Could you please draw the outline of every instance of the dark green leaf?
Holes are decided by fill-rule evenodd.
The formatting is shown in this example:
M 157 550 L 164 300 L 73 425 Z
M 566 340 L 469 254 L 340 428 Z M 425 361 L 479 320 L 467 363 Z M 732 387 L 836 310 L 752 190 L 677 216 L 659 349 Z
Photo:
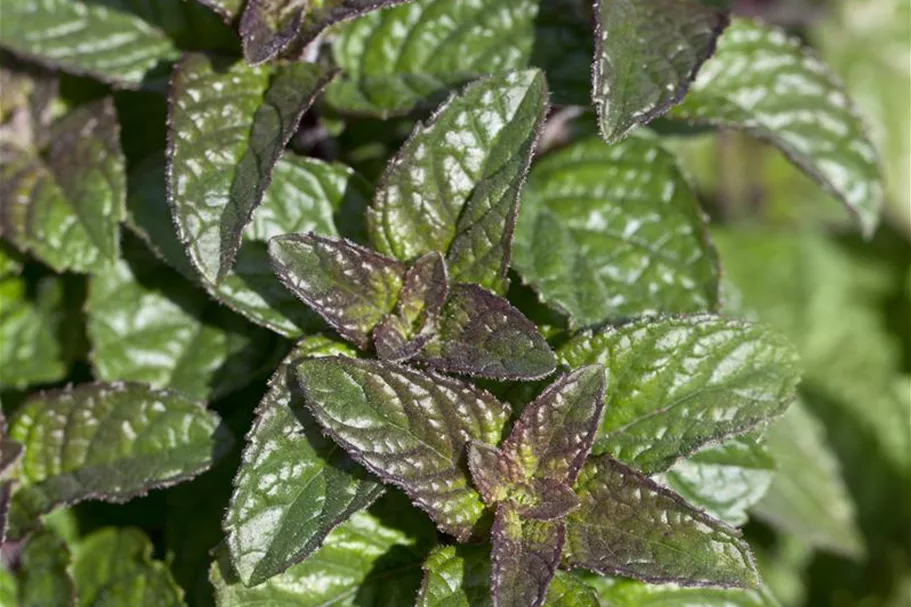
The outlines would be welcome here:
M 610 578 L 593 577 L 585 580 L 597 590 L 597 594 L 605 604 L 611 607 L 780 607 L 778 602 L 767 589 L 754 590 L 709 588 L 685 588 L 675 585 L 648 584 L 629 580 L 617 580 Z
M 492 532 L 492 585 L 493 607 L 538 607 L 543 604 L 549 586 L 560 563 L 564 539 L 564 525 L 562 521 L 550 522 L 524 519 L 510 504 L 499 504 Z
M 175 583 L 168 568 L 163 562 L 152 559 L 153 545 L 140 530 L 133 528 L 118 528 L 108 527 L 92 533 L 75 547 L 72 570 L 79 594 L 78 607 L 121 607 L 128 606 L 183 607 L 183 591 Z
M 322 435 L 309 413 L 304 410 L 304 402 L 292 375 L 292 362 L 303 356 L 352 355 L 353 351 L 344 344 L 320 337 L 310 337 L 298 344 L 270 381 L 269 389 L 256 411 L 256 419 L 248 435 L 242 461 L 234 482 L 234 492 L 225 518 L 224 527 L 233 565 L 243 583 L 252 587 L 280 573 L 318 549 L 326 535 L 355 512 L 369 505 L 382 493 L 382 486 L 366 477 L 364 471 L 354 464 L 336 444 Z
M 488 393 L 455 379 L 417 372 L 393 363 L 334 358 L 304 359 L 298 366 L 298 374 L 308 405 L 321 425 L 358 461 L 387 482 L 400 486 L 418 506 L 427 511 L 442 530 L 464 540 L 468 538 L 485 511 L 480 495 L 469 485 L 465 461 L 466 442 L 471 439 L 490 444 L 498 443 L 509 412 L 508 408 Z
M 5 203 L 0 214 L 0 231 L 19 248 L 33 254 L 58 271 L 97 272 L 106 270 L 119 254 L 119 223 L 123 217 L 126 193 L 125 162 L 120 146 L 120 132 L 114 105 L 110 97 L 78 107 L 51 125 L 48 148 L 41 157 L 38 150 L 10 150 L 12 158 L 3 165 L 0 175 L 0 196 Z
M 436 332 L 424 348 L 415 358 L 417 362 L 436 370 L 502 380 L 520 380 L 541 378 L 551 373 L 555 367 L 555 356 L 535 325 L 504 299 L 474 284 L 458 284 L 451 287 L 448 299 L 442 308 Z
M 539 10 L 537 0 L 492 0 L 476 3 L 459 0 L 415 0 L 405 5 L 374 12 L 338 28 L 332 44 L 334 61 L 343 69 L 343 76 L 327 88 L 326 101 L 338 110 L 387 117 L 427 104 L 453 87 L 481 76 L 521 69 L 529 65 L 535 40 L 535 19 Z
M 728 23 L 728 15 L 704 6 L 695 0 L 596 0 L 594 9 L 596 22 L 593 100 L 598 112 L 602 136 L 610 143 L 622 138 L 638 125 L 645 124 L 664 114 L 682 99 L 701 66 L 714 52 L 717 39 Z
M 583 505 L 566 519 L 566 565 L 580 567 L 599 573 L 631 577 L 651 582 L 672 582 L 684 585 L 706 585 L 754 587 L 759 581 L 748 545 L 741 539 L 738 531 L 688 505 L 682 498 L 606 455 L 589 459 L 582 470 L 575 488 Z
M 788 158 L 846 206 L 854 215 L 866 235 L 871 235 L 877 225 L 884 198 L 881 173 L 875 149 L 867 135 L 863 122 L 835 78 L 824 64 L 781 30 L 738 19 L 720 39 L 716 56 L 705 65 L 686 100 L 674 111 L 674 116 L 686 120 L 745 130 L 780 149 Z
M 254 588 L 244 587 L 224 559 L 217 559 L 209 573 L 214 586 L 218 607 L 248 607 L 255 605 L 274 607 L 310 607 L 368 605 L 372 607 L 401 607 L 411 604 L 420 581 L 420 567 L 425 555 L 417 547 L 414 540 L 398 530 L 384 525 L 372 515 L 360 512 L 327 536 L 322 548 L 304 562 Z
M 22 551 L 18 582 L 19 607 L 73 607 L 76 602 L 76 590 L 68 569 L 70 562 L 70 552 L 63 540 L 50 530 L 43 529 L 31 535 Z
M 218 417 L 195 402 L 174 392 L 153 390 L 140 384 L 96 383 L 35 395 L 16 411 L 10 425 L 10 437 L 24 444 L 25 450 L 17 480 L 20 484 L 13 497 L 12 533 L 17 536 L 28 529 L 36 516 L 49 512 L 55 507 L 88 499 L 122 502 L 155 488 L 167 486 L 192 477 L 207 469 L 230 443 L 230 437 L 220 425 Z
M 296 63 L 274 69 L 250 67 L 241 62 L 231 64 L 200 54 L 190 54 L 178 64 L 171 79 L 168 148 L 168 192 L 175 223 L 190 260 L 207 282 L 216 283 L 223 280 L 234 264 L 244 231 L 270 183 L 273 169 L 304 113 L 331 77 L 332 72 L 315 64 Z
M 651 312 L 683 313 L 714 310 L 718 304 L 719 274 L 717 255 L 707 235 L 706 222 L 694 192 L 677 167 L 675 158 L 650 137 L 635 137 L 611 147 L 593 137 L 544 157 L 532 168 L 517 227 L 514 251 L 514 266 L 545 302 L 567 313 L 580 326 Z
M 680 457 L 694 452 L 704 445 L 747 430 L 782 413 L 792 401 L 800 374 L 794 349 L 784 338 L 760 325 L 712 316 L 702 315 L 676 318 L 646 319 L 598 332 L 586 332 L 574 338 L 560 349 L 559 356 L 572 368 L 596 362 L 603 364 L 609 371 L 611 386 L 607 394 L 605 414 L 594 448 L 595 453 L 609 453 L 649 474 L 666 470 Z
M 440 251 L 446 255 L 452 282 L 475 283 L 501 293 L 505 291 L 510 247 L 520 192 L 547 107 L 547 90 L 544 75 L 537 71 L 522 71 L 477 81 L 439 108 L 427 125 L 419 125 L 388 167 L 367 218 L 373 243 L 380 252 L 407 262 L 427 252 Z
M 346 240 L 326 238 L 310 234 L 290 234 L 273 238 L 269 243 L 269 254 L 277 275 L 288 289 L 318 313 L 344 337 L 364 350 L 369 348 L 374 327 L 394 309 L 402 289 L 406 267 L 400 263 Z

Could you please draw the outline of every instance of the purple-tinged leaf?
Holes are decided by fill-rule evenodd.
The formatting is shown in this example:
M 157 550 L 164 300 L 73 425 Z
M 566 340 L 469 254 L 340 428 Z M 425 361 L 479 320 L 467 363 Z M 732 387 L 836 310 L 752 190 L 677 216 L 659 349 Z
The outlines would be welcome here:
M 476 285 L 459 284 L 452 286 L 448 298 L 441 311 L 436 334 L 414 360 L 432 369 L 500 380 L 529 380 L 544 377 L 555 370 L 555 356 L 535 325 L 506 300 Z
M 574 487 L 583 504 L 566 518 L 566 547 L 564 565 L 580 567 L 602 574 L 625 576 L 655 583 L 671 582 L 688 586 L 756 587 L 759 579 L 749 547 L 741 538 L 739 531 L 690 506 L 681 497 L 607 455 L 602 455 L 586 461 Z
M 269 253 L 276 273 L 287 288 L 318 313 L 344 337 L 363 349 L 369 349 L 372 331 L 395 306 L 403 286 L 403 279 L 406 269 L 403 264 L 343 239 L 332 239 L 310 234 L 290 234 L 273 238 L 269 243 Z
M 0 545 L 6 541 L 9 505 L 12 489 L 12 482 L 6 478 L 10 475 L 10 470 L 20 459 L 23 451 L 22 444 L 7 438 L 7 427 L 5 418 L 0 408 Z
M 420 334 L 410 339 L 408 328 L 400 317 L 391 314 L 386 316 L 374 331 L 373 336 L 375 350 L 379 359 L 392 362 L 401 362 L 409 360 L 421 351 L 432 336 L 428 333 Z
M 519 508 L 519 513 L 526 518 L 542 521 L 553 521 L 563 519 L 570 513 L 579 508 L 581 503 L 570 485 L 555 479 L 545 478 L 531 480 L 532 491 L 536 499 L 533 504 Z
M 468 440 L 497 444 L 509 415 L 509 408 L 485 391 L 452 378 L 423 373 L 389 362 L 329 357 L 302 360 L 298 366 L 298 376 L 307 404 L 319 423 L 350 455 L 385 481 L 401 487 L 417 506 L 425 510 L 443 531 L 463 540 L 468 539 L 485 510 L 481 497 L 469 483 L 465 460 Z
M 563 522 L 548 522 L 524 519 L 511 505 L 503 503 L 498 507 L 492 533 L 492 569 L 492 594 L 494 607 L 538 607 L 544 603 L 548 588 L 560 563 L 565 534 Z
M 509 497 L 510 485 L 522 479 L 522 471 L 517 461 L 507 459 L 501 450 L 488 444 L 472 441 L 468 447 L 468 464 L 473 482 L 487 505 L 492 507 Z

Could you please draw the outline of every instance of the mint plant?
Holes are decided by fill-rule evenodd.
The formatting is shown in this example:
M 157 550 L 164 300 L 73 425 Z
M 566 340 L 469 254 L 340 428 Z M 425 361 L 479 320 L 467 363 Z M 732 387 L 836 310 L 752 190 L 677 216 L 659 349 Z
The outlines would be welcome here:
M 709 1 L 443 0 L 154 0 L 0 0 L 0 296 L 0 530 L 0 605 L 293 605 L 558 607 L 779 604 L 743 527 L 754 514 L 782 533 L 803 531 L 829 549 L 860 551 L 847 517 L 794 504 L 807 469 L 821 477 L 818 494 L 850 502 L 816 419 L 798 399 L 802 353 L 817 342 L 770 315 L 781 332 L 755 319 L 764 298 L 792 282 L 768 279 L 755 294 L 742 276 L 761 276 L 786 242 L 749 256 L 711 223 L 707 210 L 724 220 L 688 173 L 685 145 L 717 126 L 767 142 L 846 209 L 864 238 L 874 236 L 884 198 L 876 152 L 851 101 L 822 61 L 780 29 L 742 18 Z M 736 288 L 722 271 L 729 254 Z

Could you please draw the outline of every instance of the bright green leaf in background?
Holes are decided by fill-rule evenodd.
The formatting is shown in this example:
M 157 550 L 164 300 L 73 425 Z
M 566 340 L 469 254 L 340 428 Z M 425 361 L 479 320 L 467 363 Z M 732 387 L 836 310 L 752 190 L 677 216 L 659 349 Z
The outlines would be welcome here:
M 704 588 L 683 588 L 670 584 L 666 585 L 648 584 L 632 581 L 587 576 L 584 580 L 595 589 L 603 604 L 615 607 L 779 607 L 778 601 L 765 589 L 755 590 Z
M 21 572 L 18 578 L 19 607 L 73 607 L 76 596 L 76 590 L 69 571 L 71 557 L 69 547 L 52 530 L 42 529 L 30 537 L 21 554 Z

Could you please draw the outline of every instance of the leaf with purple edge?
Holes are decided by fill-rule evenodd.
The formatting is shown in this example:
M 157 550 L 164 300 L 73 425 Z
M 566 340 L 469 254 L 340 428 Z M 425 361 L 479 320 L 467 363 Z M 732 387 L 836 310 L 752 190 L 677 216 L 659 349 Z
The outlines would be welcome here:
M 544 603 L 548 588 L 560 563 L 565 534 L 563 521 L 551 522 L 524 519 L 511 505 L 504 503 L 498 507 L 492 531 L 492 594 L 494 607 L 538 607 Z
M 417 506 L 425 510 L 443 531 L 463 541 L 469 538 L 485 511 L 481 497 L 470 484 L 465 462 L 467 442 L 471 439 L 493 445 L 499 441 L 510 409 L 487 392 L 453 378 L 419 372 L 394 363 L 330 357 L 302 360 L 296 368 L 307 404 L 319 423 L 351 456 L 385 481 L 401 487 Z

